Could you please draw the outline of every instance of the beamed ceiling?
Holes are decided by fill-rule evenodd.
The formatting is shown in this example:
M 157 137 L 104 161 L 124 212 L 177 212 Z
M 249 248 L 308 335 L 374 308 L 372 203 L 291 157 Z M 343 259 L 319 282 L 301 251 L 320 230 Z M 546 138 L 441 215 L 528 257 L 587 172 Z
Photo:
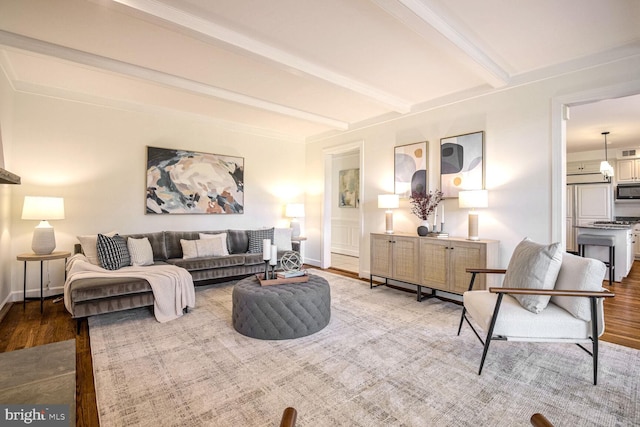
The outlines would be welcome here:
M 544 0 L 530 1 L 494 0 L 5 0 L 0 0 L 0 64 L 15 90 L 138 111 L 163 111 L 212 121 L 217 125 L 276 138 L 303 142 L 480 95 L 578 70 L 640 54 L 640 2 L 636 0 Z M 620 132 L 610 128 L 612 138 L 623 145 L 622 128 L 640 143 L 639 108 L 635 107 L 635 123 L 618 124 Z M 593 150 L 602 147 L 599 130 L 593 138 Z M 606 122 L 602 110 L 588 113 Z

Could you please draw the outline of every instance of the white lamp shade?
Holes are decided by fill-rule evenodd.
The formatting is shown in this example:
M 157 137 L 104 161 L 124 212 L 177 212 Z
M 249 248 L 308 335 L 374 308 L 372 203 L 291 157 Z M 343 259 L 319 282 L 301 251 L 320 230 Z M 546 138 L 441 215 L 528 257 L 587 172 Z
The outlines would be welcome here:
M 45 197 L 25 196 L 24 201 L 22 215 L 22 220 L 57 220 L 64 219 L 64 199 L 59 197 Z
M 64 202 L 63 198 L 55 197 L 43 197 L 25 196 L 23 207 L 22 216 L 22 220 L 37 220 L 41 221 L 34 231 L 32 242 L 32 249 L 36 255 L 44 255 L 52 253 L 56 246 L 55 239 L 54 228 L 46 221 L 64 219 Z
M 378 195 L 378 208 L 389 209 L 399 208 L 399 195 L 395 194 L 385 194 L 383 195 Z
M 291 204 L 287 204 L 286 207 L 285 212 L 285 216 L 291 218 L 301 218 L 305 216 L 304 204 L 299 204 L 293 203 Z
M 469 190 L 467 191 L 459 191 L 459 208 L 484 208 L 488 207 L 488 190 Z

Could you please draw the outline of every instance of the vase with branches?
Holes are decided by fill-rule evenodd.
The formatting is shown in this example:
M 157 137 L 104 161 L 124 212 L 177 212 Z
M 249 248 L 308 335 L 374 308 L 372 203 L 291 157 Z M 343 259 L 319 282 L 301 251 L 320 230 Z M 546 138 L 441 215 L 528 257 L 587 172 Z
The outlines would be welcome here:
M 442 199 L 443 195 L 442 191 L 436 189 L 435 191 L 423 192 L 412 192 L 410 199 L 411 208 L 411 212 L 424 222 L 419 228 L 417 233 L 420 235 L 425 235 L 428 230 L 427 220 L 430 214 L 435 211 L 435 210 Z

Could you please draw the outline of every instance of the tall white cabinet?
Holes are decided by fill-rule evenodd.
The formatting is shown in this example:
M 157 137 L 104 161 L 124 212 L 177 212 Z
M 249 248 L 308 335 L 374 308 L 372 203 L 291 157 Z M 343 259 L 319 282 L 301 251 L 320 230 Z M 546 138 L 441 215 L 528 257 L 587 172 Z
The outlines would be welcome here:
M 612 207 L 613 203 L 612 196 L 612 186 L 608 183 L 600 184 L 585 184 L 576 186 L 576 214 L 579 226 L 587 222 L 591 222 L 601 220 L 610 220 L 612 217 Z
M 613 214 L 613 193 L 612 184 L 608 183 L 596 183 L 594 184 L 581 184 L 567 185 L 567 193 L 566 197 L 567 203 L 566 234 L 566 243 L 568 251 L 577 251 L 575 226 L 586 225 L 596 221 L 605 221 L 612 220 Z

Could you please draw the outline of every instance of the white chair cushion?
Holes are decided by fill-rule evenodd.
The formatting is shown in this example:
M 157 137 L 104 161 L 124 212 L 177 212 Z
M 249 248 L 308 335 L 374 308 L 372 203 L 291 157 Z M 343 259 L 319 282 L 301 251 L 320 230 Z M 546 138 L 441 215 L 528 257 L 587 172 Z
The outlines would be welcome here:
M 539 341 L 550 340 L 584 340 L 591 336 L 591 323 L 577 318 L 565 310 L 552 303 L 547 306 L 545 310 L 540 313 L 536 314 L 524 309 L 516 299 L 508 295 L 504 295 L 499 312 L 498 319 L 494 328 L 493 334 L 507 337 L 512 340 L 532 340 Z M 498 294 L 484 290 L 479 291 L 468 291 L 463 294 L 464 306 L 471 317 L 482 330 L 488 332 Z M 598 303 L 600 320 L 603 315 L 602 304 Z M 603 331 L 603 325 L 599 323 L 599 336 Z
M 542 245 L 525 238 L 515 249 L 508 266 L 503 283 L 503 287 L 535 289 L 553 289 L 562 263 L 562 250 L 560 244 Z M 540 313 L 549 304 L 550 296 L 524 295 L 514 296 L 523 307 L 534 313 Z
M 596 259 L 579 257 L 568 253 L 563 255 L 562 265 L 555 286 L 554 290 L 571 290 L 594 291 L 601 291 L 604 278 L 606 271 L 606 267 L 604 263 Z M 551 302 L 563 308 L 577 318 L 587 321 L 591 320 L 590 302 L 589 298 L 552 296 Z

